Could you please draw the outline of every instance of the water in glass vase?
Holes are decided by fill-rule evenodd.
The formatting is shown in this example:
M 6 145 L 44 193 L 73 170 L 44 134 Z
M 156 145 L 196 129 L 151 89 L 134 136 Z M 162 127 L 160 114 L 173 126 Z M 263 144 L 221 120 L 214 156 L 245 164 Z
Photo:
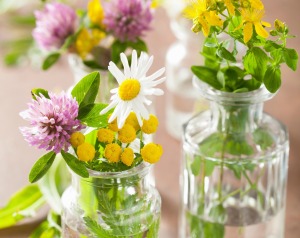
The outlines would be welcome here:
M 157 219 L 153 221 L 151 225 L 149 227 L 141 228 L 141 230 L 145 230 L 144 231 L 136 233 L 129 235 L 113 235 L 109 234 L 101 236 L 102 235 L 92 234 L 84 229 L 83 227 L 82 231 L 77 231 L 80 230 L 80 227 L 77 227 L 78 230 L 76 230 L 67 224 L 63 222 L 62 223 L 62 237 L 65 238 L 100 238 L 98 237 L 105 238 L 158 238 L 158 233 L 160 222 L 160 218 L 157 218 Z M 98 230 L 94 230 L 95 233 Z
M 244 159 L 236 160 L 204 157 L 198 154 L 193 153 L 193 148 L 188 144 L 184 144 L 185 158 L 185 168 L 183 174 L 185 183 L 183 194 L 183 204 L 181 220 L 181 226 L 186 228 L 180 230 L 180 238 L 280 238 L 284 237 L 285 198 L 286 182 L 287 157 L 288 149 L 286 145 L 278 147 L 277 151 L 265 157 L 252 160 Z

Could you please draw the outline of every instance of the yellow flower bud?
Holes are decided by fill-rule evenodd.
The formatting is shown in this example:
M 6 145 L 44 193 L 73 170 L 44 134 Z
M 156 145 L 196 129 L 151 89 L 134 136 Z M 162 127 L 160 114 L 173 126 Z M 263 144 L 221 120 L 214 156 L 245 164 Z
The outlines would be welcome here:
M 134 153 L 132 149 L 130 148 L 125 148 L 121 155 L 121 160 L 125 165 L 130 166 L 131 166 L 134 160 Z
M 94 147 L 90 144 L 86 142 L 77 147 L 77 155 L 79 160 L 87 162 L 88 161 L 90 161 L 94 159 L 95 155 L 96 152 Z
M 157 117 L 151 114 L 150 115 L 150 116 L 148 120 L 143 119 L 143 124 L 141 129 L 144 133 L 149 134 L 155 133 L 157 129 L 159 123 Z
M 110 123 L 108 124 L 108 128 L 113 131 L 116 132 L 120 131 L 119 130 L 117 123 L 117 119 L 114 120 Z M 111 115 L 111 113 L 108 117 L 108 121 L 109 119 Z
M 277 19 L 276 19 L 274 23 L 275 29 L 279 32 L 283 33 L 285 29 L 285 24 L 281 21 Z
M 118 139 L 123 143 L 130 143 L 135 140 L 136 136 L 136 132 L 134 128 L 132 128 L 134 127 L 128 124 L 126 124 L 123 126 L 124 127 L 120 129 L 118 133 Z
M 77 131 L 77 132 L 72 133 L 70 138 L 70 142 L 73 147 L 76 148 L 80 145 L 84 143 L 85 139 L 85 137 L 81 132 Z
M 97 135 L 98 139 L 99 142 L 106 143 L 112 143 L 114 139 L 114 132 L 112 130 L 104 128 L 100 128 L 98 131 Z
M 143 160 L 147 162 L 152 164 L 158 162 L 163 153 L 163 149 L 161 145 L 153 143 L 150 143 L 146 145 L 141 149 L 141 155 Z
M 137 132 L 140 128 L 140 125 L 139 124 L 135 113 L 133 112 L 131 112 L 127 118 L 125 122 L 125 124 L 128 124 L 134 127 L 134 128 Z
M 119 162 L 121 153 L 122 151 L 121 147 L 117 144 L 115 143 L 111 143 L 113 144 L 109 144 L 105 147 L 104 156 L 108 161 L 112 163 L 116 163 Z

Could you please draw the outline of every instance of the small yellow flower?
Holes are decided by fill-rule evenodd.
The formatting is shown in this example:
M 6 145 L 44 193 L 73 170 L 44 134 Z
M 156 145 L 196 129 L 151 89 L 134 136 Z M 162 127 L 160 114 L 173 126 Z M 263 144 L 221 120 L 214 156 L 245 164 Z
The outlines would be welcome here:
M 144 133 L 149 134 L 155 133 L 157 129 L 159 122 L 156 116 L 155 116 L 151 114 L 150 115 L 150 116 L 148 120 L 143 119 L 143 124 L 141 129 Z
M 114 139 L 114 132 L 112 130 L 104 128 L 100 128 L 97 133 L 98 141 L 104 143 L 112 143 Z
M 281 21 L 277 19 L 276 19 L 274 23 L 274 26 L 277 31 L 283 33 L 286 27 L 285 23 L 284 23 Z
M 94 147 L 90 144 L 86 142 L 77 147 L 77 151 L 78 159 L 85 162 L 90 161 L 94 159 L 95 155 L 96 152 Z
M 76 148 L 80 145 L 84 143 L 85 139 L 85 136 L 80 132 L 79 131 L 72 133 L 72 134 L 70 138 L 70 142 L 73 147 Z
M 85 59 L 88 53 L 106 36 L 105 33 L 97 29 L 92 30 L 91 34 L 86 28 L 83 28 L 78 35 L 76 39 L 75 46 L 78 53 L 82 59 Z
M 143 160 L 147 162 L 152 164 L 158 162 L 163 153 L 163 150 L 161 145 L 153 143 L 150 143 L 146 145 L 141 149 L 141 155 Z
M 230 15 L 235 15 L 235 8 L 232 2 L 232 0 L 224 0 L 225 5 Z
M 116 132 L 120 131 L 119 130 L 117 123 L 117 119 L 114 120 L 110 123 L 108 124 L 108 128 L 113 131 Z M 111 113 L 108 117 L 108 121 L 109 119 L 111 115 Z
M 188 18 L 193 20 L 193 24 L 194 24 L 192 28 L 195 33 L 199 32 L 201 29 L 205 37 L 209 36 L 211 26 L 217 26 L 221 27 L 223 26 L 223 22 L 221 18 L 218 15 L 216 11 L 210 9 L 207 3 L 207 0 L 190 0 L 190 4 L 184 11 L 185 16 Z
M 130 166 L 131 166 L 134 160 L 134 153 L 132 149 L 130 148 L 125 148 L 121 155 L 121 160 L 125 165 Z
M 113 144 L 109 144 L 105 147 L 104 156 L 108 161 L 112 163 L 116 163 L 119 162 L 121 153 L 122 151 L 121 147 L 117 144 L 115 143 L 111 143 Z
M 135 140 L 136 136 L 136 132 L 133 126 L 129 125 L 130 124 L 126 124 L 119 130 L 118 135 L 118 139 L 123 143 L 129 143 Z
M 95 24 L 95 25 L 102 26 L 103 28 L 104 10 L 100 2 L 100 0 L 92 0 L 90 1 L 89 1 L 87 9 L 88 9 L 88 16 L 91 22 Z
M 253 32 L 253 25 L 255 28 L 255 30 L 258 35 L 266 39 L 269 35 L 269 33 L 265 30 L 263 26 L 270 27 L 271 25 L 267 22 L 261 21 L 264 15 L 264 10 L 252 9 L 241 9 L 241 14 L 243 18 L 244 30 L 243 28 L 244 38 L 244 42 L 246 43 L 252 38 Z
M 136 114 L 133 112 L 131 112 L 127 118 L 125 122 L 125 124 L 129 124 L 129 125 L 133 126 L 136 131 L 140 130 L 140 126 L 137 119 Z

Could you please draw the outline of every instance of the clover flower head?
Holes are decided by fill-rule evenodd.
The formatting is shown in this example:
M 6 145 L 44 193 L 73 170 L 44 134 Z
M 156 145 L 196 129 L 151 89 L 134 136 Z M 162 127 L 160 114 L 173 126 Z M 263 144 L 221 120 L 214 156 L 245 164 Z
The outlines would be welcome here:
M 66 5 L 59 3 L 50 3 L 45 6 L 44 10 L 40 11 L 35 11 L 36 23 L 36 27 L 33 31 L 33 37 L 37 43 L 40 48 L 47 50 L 53 50 L 57 49 L 61 47 L 68 36 L 72 35 L 75 31 L 76 24 L 77 18 L 75 11 L 70 7 Z
M 70 145 L 70 138 L 73 133 L 80 130 L 84 127 L 77 118 L 79 107 L 77 101 L 66 93 L 63 92 L 57 95 L 55 94 L 49 93 L 49 99 L 42 95 L 36 96 L 36 100 L 32 100 L 32 102 L 28 104 L 29 108 L 19 114 L 24 119 L 30 122 L 31 127 L 21 127 L 20 130 L 28 143 L 32 146 L 36 146 L 41 149 L 52 150 L 58 154 L 61 150 L 67 151 Z
M 146 97 L 149 96 L 156 95 L 158 96 L 163 94 L 163 90 L 155 87 L 164 81 L 166 77 L 160 78 L 166 69 L 162 68 L 149 76 L 146 75 L 153 62 L 153 55 L 149 58 L 146 53 L 142 52 L 139 58 L 137 56 L 135 49 L 132 53 L 132 59 L 130 68 L 127 58 L 124 53 L 121 53 L 121 60 L 124 67 L 123 73 L 113 62 L 110 62 L 108 69 L 116 79 L 120 87 L 111 90 L 112 95 L 110 104 L 99 113 L 104 114 L 108 112 L 110 109 L 115 108 L 113 113 L 109 118 L 109 123 L 114 121 L 117 117 L 117 122 L 118 128 L 122 128 L 130 112 L 134 112 L 137 118 L 139 125 L 143 126 L 143 119 L 149 120 L 149 113 L 145 105 L 149 105 L 153 102 Z
M 112 32 L 115 37 L 122 41 L 136 41 L 138 37 L 143 36 L 144 32 L 150 29 L 150 24 L 153 18 L 151 7 L 151 1 L 137 0 L 112 0 L 111 2 L 106 4 L 104 8 L 105 14 L 103 22 L 107 29 L 107 30 Z

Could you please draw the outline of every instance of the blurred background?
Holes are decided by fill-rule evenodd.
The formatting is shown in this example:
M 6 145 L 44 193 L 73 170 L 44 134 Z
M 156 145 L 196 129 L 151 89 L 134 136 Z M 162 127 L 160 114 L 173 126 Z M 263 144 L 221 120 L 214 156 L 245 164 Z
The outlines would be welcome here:
M 156 185 L 162 197 L 162 218 L 160 238 L 172 238 L 177 237 L 179 202 L 180 204 L 179 177 L 181 154 L 181 144 L 180 140 L 181 128 L 181 122 L 187 120 L 195 111 L 205 109 L 206 103 L 197 97 L 197 93 L 191 89 L 189 66 L 193 64 L 201 64 L 201 59 L 197 53 L 200 49 L 201 35 L 193 35 L 189 33 L 189 27 L 178 15 L 182 8 L 182 0 L 166 0 L 165 5 L 157 9 L 151 31 L 147 34 L 145 39 L 149 47 L 149 51 L 155 58 L 153 70 L 156 70 L 163 66 L 167 67 L 167 82 L 162 86 L 166 94 L 155 101 L 155 108 L 160 120 L 160 127 L 155 139 L 164 146 L 164 154 L 160 162 L 156 165 L 154 170 L 156 181 Z M 46 72 L 39 68 L 39 58 L 33 58 L 30 62 L 24 58 L 17 67 L 6 65 L 4 59 L 9 64 L 15 63 L 16 56 L 24 54 L 23 49 L 30 45 L 30 36 L 33 24 L 31 16 L 33 9 L 41 7 L 40 2 L 36 0 L 18 1 L 8 1 L 0 0 L 0 80 L 1 84 L 0 103 L 1 118 L 0 129 L 0 207 L 5 205 L 11 195 L 19 189 L 28 184 L 28 173 L 35 160 L 40 156 L 42 152 L 28 146 L 18 128 L 25 123 L 18 113 L 26 108 L 26 103 L 31 99 L 30 90 L 39 87 L 54 91 L 66 90 L 74 83 L 74 77 L 66 59 L 62 58 L 59 63 Z M 300 115 L 300 69 L 295 73 L 284 67 L 282 71 L 283 85 L 276 96 L 265 104 L 265 111 L 281 121 L 288 127 L 290 135 L 290 149 L 289 172 L 286 209 L 286 238 L 298 238 L 300 234 L 300 190 L 299 186 L 300 176 Z M 290 33 L 298 37 L 288 42 L 288 47 L 294 48 L 300 53 L 300 0 L 265 0 L 266 21 L 272 22 L 277 18 L 287 23 L 290 29 Z M 31 220 L 18 226 L 0 231 L 0 237 L 27 237 L 46 213 L 41 212 L 37 219 Z M 86 5 L 86 1 L 68 1 L 74 4 Z M 19 43 L 15 46 L 12 40 L 20 39 Z M 13 49 L 14 53 L 7 57 L 3 57 Z M 189 69 L 179 71 L 180 67 Z M 19 21 L 21 16 L 25 16 L 21 22 Z

